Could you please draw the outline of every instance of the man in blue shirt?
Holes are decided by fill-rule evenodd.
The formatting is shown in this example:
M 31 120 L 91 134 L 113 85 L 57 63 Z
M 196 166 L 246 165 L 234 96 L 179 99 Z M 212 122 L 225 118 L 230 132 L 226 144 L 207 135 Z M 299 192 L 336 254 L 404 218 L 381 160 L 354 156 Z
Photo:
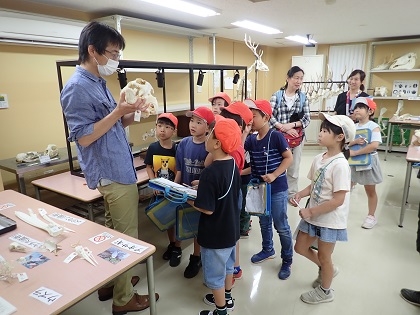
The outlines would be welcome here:
M 105 204 L 105 226 L 112 228 L 127 235 L 138 238 L 138 192 L 136 183 L 137 179 L 131 151 L 124 128 L 133 122 L 135 110 L 145 111 L 148 106 L 142 98 L 134 104 L 125 103 L 125 95 L 122 95 L 117 104 L 109 90 L 103 77 L 115 73 L 119 63 L 120 51 L 125 48 L 125 41 L 121 34 L 111 27 L 97 22 L 91 22 L 82 30 L 79 41 L 79 60 L 80 64 L 63 89 L 61 95 L 61 104 L 68 126 L 70 135 L 68 140 L 76 143 L 80 167 L 84 173 L 89 189 L 98 189 L 103 196 Z M 112 314 L 124 314 L 128 312 L 139 311 L 149 307 L 149 295 L 139 295 L 133 291 L 133 287 L 139 280 L 139 276 L 132 277 L 131 272 L 127 271 L 118 277 L 110 284 L 98 291 L 100 301 L 113 297 Z

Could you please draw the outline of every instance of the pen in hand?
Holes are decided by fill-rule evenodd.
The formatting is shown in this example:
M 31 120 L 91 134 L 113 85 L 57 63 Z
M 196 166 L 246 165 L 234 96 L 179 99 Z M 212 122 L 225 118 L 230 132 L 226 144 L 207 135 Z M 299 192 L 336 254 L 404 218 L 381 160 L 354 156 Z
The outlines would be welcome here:
M 296 204 L 299 209 L 300 210 L 304 209 L 299 205 L 299 203 L 293 198 L 292 197 L 292 201 Z

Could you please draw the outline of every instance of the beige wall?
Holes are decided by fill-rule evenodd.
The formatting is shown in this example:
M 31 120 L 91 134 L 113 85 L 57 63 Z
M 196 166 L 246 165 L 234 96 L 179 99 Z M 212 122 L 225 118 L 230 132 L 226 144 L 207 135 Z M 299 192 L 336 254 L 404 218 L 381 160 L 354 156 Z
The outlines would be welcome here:
M 10 108 L 0 110 L 0 159 L 10 158 L 21 152 L 32 151 L 42 151 L 51 142 L 61 147 L 66 145 L 60 103 L 56 67 L 56 60 L 77 60 L 77 51 L 64 49 L 17 46 L 0 44 L 0 63 L 2 74 L 0 78 L 0 92 L 8 95 Z M 123 59 L 136 60 L 190 63 L 189 44 L 188 38 L 147 33 L 126 29 L 121 30 L 127 43 Z M 258 73 L 257 98 L 269 98 L 271 94 L 284 84 L 287 70 L 290 68 L 292 55 L 302 55 L 302 47 L 273 48 L 261 46 L 264 52 L 263 59 L 271 71 Z M 243 42 L 234 41 L 216 38 L 216 64 L 250 66 L 256 59 Z M 189 92 L 188 73 L 166 73 L 167 99 L 169 105 L 189 103 Z M 18 0 L 5 0 L 0 6 L 11 9 L 62 16 L 66 16 L 66 11 L 38 6 L 30 2 Z M 204 37 L 193 39 L 193 63 L 213 63 L 212 39 Z M 130 140 L 136 145 L 145 145 L 153 140 L 153 136 L 143 140 L 144 134 L 154 128 L 155 116 L 130 127 Z M 195 92 L 196 104 L 209 104 L 208 99 L 213 93 L 213 85 L 211 73 L 206 73 L 201 93 Z M 155 73 L 127 73 L 129 81 L 141 76 L 156 86 Z M 108 78 L 108 85 L 116 99 L 119 94 L 119 84 L 115 75 Z M 85 20 L 90 19 L 83 12 L 71 11 L 67 17 Z M 2 171 L 3 179 L 6 185 L 15 182 L 15 178 L 12 174 Z M 64 68 L 63 77 L 65 82 L 73 72 L 74 68 Z M 161 105 L 163 100 L 162 91 L 156 87 L 155 94 Z M 318 47 L 318 53 L 328 54 L 329 45 Z M 255 72 L 251 72 L 248 78 L 255 84 Z M 227 90 L 233 100 L 236 90 Z M 232 70 L 227 75 L 233 76 Z
M 6 45 L 0 45 L 0 58 L 2 73 L 7 74 L 0 76 L 0 92 L 8 95 L 10 108 L 0 110 L 0 159 L 12 157 L 20 152 L 33 151 L 42 151 L 50 142 L 62 147 L 66 145 L 59 98 L 59 92 L 55 61 L 77 59 L 77 51 L 73 50 Z M 189 43 L 187 38 L 144 33 L 132 30 L 122 30 L 127 43 L 123 59 L 136 60 L 176 62 L 189 62 Z M 302 47 L 283 48 L 263 47 L 264 52 L 263 59 L 271 71 L 258 73 L 257 98 L 267 98 L 284 83 L 287 71 L 290 67 L 292 55 L 302 55 Z M 243 42 L 216 39 L 216 64 L 244 65 L 249 67 L 255 60 L 253 55 Z M 169 105 L 189 103 L 189 92 L 188 73 L 166 73 L 167 99 Z M 144 141 L 145 134 L 154 128 L 155 116 L 130 127 L 130 140 L 136 145 L 142 146 L 154 141 L 153 137 L 147 137 Z M 193 57 L 195 63 L 213 63 L 212 42 L 209 38 L 198 38 L 193 41 L 194 52 Z M 208 99 L 213 93 L 212 75 L 206 72 L 202 93 L 195 92 L 196 104 L 208 104 Z M 152 83 L 156 88 L 155 94 L 161 105 L 163 101 L 162 90 L 156 87 L 155 74 L 151 73 L 127 73 L 128 81 L 141 77 Z M 119 96 L 119 83 L 114 75 L 106 80 L 115 98 Z M 15 178 L 11 173 L 2 172 L 5 184 L 14 182 Z M 63 68 L 63 77 L 64 83 L 73 72 L 74 68 Z M 249 77 L 254 85 L 255 73 L 250 72 Z M 227 90 L 233 100 L 236 90 Z M 228 76 L 234 76 L 229 71 Z

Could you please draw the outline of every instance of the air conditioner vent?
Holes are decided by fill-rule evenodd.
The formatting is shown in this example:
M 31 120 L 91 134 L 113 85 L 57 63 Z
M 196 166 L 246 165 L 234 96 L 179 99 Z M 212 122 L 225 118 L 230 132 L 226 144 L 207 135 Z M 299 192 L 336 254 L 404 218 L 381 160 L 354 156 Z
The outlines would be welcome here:
M 51 47 L 70 48 L 77 49 L 80 33 L 87 22 L 55 18 L 47 16 L 22 13 L 11 11 L 4 11 L 0 10 L 0 18 L 2 22 L 0 24 L 0 42 L 12 44 L 29 45 L 34 45 Z

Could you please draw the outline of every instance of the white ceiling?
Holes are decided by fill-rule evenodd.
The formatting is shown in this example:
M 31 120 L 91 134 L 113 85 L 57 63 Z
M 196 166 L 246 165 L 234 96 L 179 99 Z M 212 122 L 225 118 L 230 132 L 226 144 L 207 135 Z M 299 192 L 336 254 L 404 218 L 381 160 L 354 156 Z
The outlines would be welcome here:
M 252 40 L 263 45 L 278 47 L 300 45 L 284 39 L 287 35 L 303 35 L 309 34 L 320 44 L 344 43 L 377 40 L 396 37 L 406 37 L 419 36 L 420 22 L 420 0 L 397 1 L 393 0 L 296 0 L 292 1 L 276 0 L 193 0 L 198 4 L 204 4 L 222 13 L 218 16 L 204 18 L 172 10 L 137 0 L 38 0 L 33 2 L 77 10 L 103 16 L 107 16 L 115 14 L 160 22 L 194 29 L 207 34 L 214 34 L 219 37 L 242 41 L 245 33 L 251 36 Z M 279 29 L 284 33 L 275 35 L 265 35 L 252 31 L 234 27 L 231 22 L 246 19 Z

